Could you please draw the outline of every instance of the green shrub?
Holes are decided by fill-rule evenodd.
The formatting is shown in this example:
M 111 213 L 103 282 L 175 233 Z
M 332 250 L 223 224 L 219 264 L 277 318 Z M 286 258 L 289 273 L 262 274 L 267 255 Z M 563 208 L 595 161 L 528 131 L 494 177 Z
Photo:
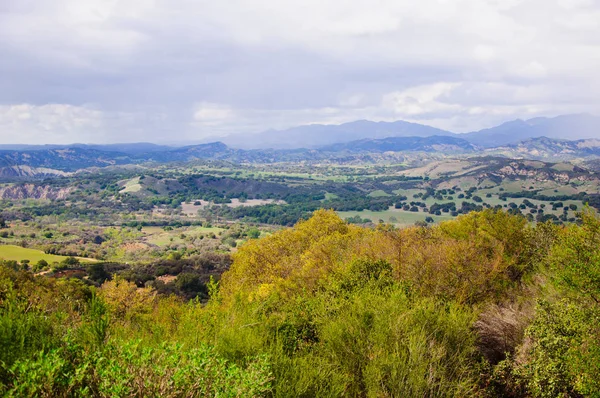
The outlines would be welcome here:
M 86 397 L 90 396 L 107 397 L 123 397 L 127 396 L 148 397 L 204 397 L 211 396 L 234 397 L 245 397 L 262 396 L 270 391 L 271 375 L 266 357 L 255 358 L 244 369 L 219 358 L 212 348 L 204 345 L 191 349 L 172 343 L 166 343 L 158 347 L 150 347 L 138 341 L 114 341 L 103 350 L 89 354 L 82 351 L 73 351 L 73 347 L 57 349 L 46 353 L 41 353 L 30 359 L 17 362 L 11 369 L 13 379 L 5 396 L 14 397 Z

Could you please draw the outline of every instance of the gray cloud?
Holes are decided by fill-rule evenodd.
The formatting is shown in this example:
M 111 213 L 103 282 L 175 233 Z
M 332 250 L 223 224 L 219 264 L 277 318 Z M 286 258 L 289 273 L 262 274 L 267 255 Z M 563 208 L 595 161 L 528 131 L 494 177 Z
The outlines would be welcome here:
M 462 132 L 480 128 L 513 118 L 574 112 L 600 113 L 600 4 L 593 0 L 424 0 L 419 2 L 383 0 L 224 1 L 160 0 L 6 0 L 0 3 L 0 134 L 4 142 L 31 142 L 198 141 L 230 134 L 247 133 L 308 123 L 339 123 L 358 119 L 387 120 L 404 119 Z

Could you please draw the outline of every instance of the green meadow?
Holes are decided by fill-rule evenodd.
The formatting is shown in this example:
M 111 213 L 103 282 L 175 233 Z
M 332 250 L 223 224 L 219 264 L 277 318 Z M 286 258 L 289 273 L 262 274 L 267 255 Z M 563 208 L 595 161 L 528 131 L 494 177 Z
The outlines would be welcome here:
M 32 263 L 35 263 L 43 259 L 49 263 L 60 262 L 67 258 L 66 256 L 47 254 L 40 250 L 11 245 L 0 245 L 0 258 L 7 260 L 13 260 L 17 261 L 28 260 Z M 94 259 L 77 257 L 84 262 L 94 262 Z

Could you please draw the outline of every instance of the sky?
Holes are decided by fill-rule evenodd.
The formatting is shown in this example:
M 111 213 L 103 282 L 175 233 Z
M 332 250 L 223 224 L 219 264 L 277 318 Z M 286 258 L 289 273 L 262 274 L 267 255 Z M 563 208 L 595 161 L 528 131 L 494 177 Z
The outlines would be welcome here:
M 378 121 L 406 120 L 458 132 L 473 131 L 513 119 L 586 112 L 600 114 L 600 0 L 202 0 L 0 0 L 0 144 L 148 142 L 167 143 L 203 142 L 234 134 L 248 134 L 312 123 L 336 124 L 362 119 Z

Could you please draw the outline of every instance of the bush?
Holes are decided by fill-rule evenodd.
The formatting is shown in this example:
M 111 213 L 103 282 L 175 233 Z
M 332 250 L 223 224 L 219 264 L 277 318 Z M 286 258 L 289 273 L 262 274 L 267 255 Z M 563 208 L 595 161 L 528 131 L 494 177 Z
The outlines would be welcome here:
M 250 361 L 245 368 L 229 363 L 218 356 L 213 348 L 203 345 L 190 349 L 177 344 L 164 344 L 158 347 L 149 347 L 138 341 L 115 341 L 100 352 L 90 355 L 70 349 L 56 349 L 44 354 L 40 353 L 31 360 L 17 362 L 10 370 L 14 378 L 11 383 L 6 395 L 10 397 L 34 396 L 45 397 L 69 396 L 78 397 L 96 396 L 101 397 L 129 396 L 150 397 L 177 397 L 186 396 L 193 397 L 216 396 L 230 397 L 247 396 L 261 396 L 270 391 L 271 375 L 267 357 L 259 357 Z

